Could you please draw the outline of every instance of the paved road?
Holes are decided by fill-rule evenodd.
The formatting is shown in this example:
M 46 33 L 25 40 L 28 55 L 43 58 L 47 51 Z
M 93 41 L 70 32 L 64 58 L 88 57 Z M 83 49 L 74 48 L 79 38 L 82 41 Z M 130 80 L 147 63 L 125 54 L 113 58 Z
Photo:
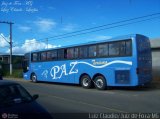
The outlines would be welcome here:
M 116 88 L 109 90 L 101 91 L 94 89 L 83 89 L 83 88 L 79 86 L 69 85 L 60 84 L 48 83 L 33 83 L 29 81 L 21 80 L 14 80 L 16 81 L 23 85 L 31 94 L 39 94 L 40 98 L 39 96 L 38 102 L 42 105 L 51 113 L 127 113 L 134 113 L 138 112 L 145 113 L 159 113 L 160 111 L 160 89 L 148 88 L 132 89 L 120 88 Z

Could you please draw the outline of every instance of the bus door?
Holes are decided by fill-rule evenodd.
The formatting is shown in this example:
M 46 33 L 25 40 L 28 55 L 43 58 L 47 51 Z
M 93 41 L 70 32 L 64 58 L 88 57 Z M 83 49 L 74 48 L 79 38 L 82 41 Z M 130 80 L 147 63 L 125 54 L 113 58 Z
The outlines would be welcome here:
M 29 55 L 31 54 L 27 53 L 24 57 L 24 59 L 22 63 L 23 72 L 26 73 L 29 69 L 29 60 L 30 56 Z

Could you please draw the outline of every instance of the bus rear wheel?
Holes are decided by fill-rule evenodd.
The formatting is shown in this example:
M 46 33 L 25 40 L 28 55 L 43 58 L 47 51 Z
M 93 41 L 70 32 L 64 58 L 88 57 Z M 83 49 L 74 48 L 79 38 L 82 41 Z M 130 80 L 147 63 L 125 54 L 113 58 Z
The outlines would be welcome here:
M 94 84 L 97 89 L 100 90 L 105 90 L 106 88 L 106 81 L 104 77 L 102 76 L 97 76 L 94 80 Z
M 88 89 L 92 87 L 92 83 L 91 78 L 87 75 L 83 75 L 80 80 L 81 80 L 81 85 L 83 88 L 87 88 Z
M 37 77 L 35 73 L 34 72 L 31 76 L 31 81 L 35 83 L 37 82 Z

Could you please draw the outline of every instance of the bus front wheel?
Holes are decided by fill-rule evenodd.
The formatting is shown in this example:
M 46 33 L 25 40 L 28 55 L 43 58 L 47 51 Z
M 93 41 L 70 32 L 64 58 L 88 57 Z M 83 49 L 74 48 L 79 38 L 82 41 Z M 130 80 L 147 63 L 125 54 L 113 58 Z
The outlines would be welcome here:
M 35 73 L 34 72 L 31 76 L 31 81 L 35 83 L 37 82 L 37 77 Z
M 81 80 L 81 84 L 83 88 L 87 88 L 88 89 L 92 87 L 92 83 L 91 78 L 87 75 L 83 75 L 80 80 Z
M 105 90 L 106 88 L 106 81 L 104 77 L 102 76 L 97 76 L 94 80 L 94 84 L 97 89 L 100 90 Z

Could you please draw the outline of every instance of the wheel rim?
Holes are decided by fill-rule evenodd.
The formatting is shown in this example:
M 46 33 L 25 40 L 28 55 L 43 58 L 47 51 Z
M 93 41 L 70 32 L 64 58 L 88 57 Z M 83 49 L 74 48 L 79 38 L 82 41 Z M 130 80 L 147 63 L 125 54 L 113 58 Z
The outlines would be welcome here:
M 32 81 L 35 82 L 36 80 L 36 76 L 34 75 L 32 75 Z
M 102 88 L 104 84 L 104 83 L 102 79 L 97 79 L 96 84 L 96 85 L 98 88 Z
M 83 80 L 83 84 L 85 87 L 89 85 L 89 79 L 88 78 L 84 78 Z

